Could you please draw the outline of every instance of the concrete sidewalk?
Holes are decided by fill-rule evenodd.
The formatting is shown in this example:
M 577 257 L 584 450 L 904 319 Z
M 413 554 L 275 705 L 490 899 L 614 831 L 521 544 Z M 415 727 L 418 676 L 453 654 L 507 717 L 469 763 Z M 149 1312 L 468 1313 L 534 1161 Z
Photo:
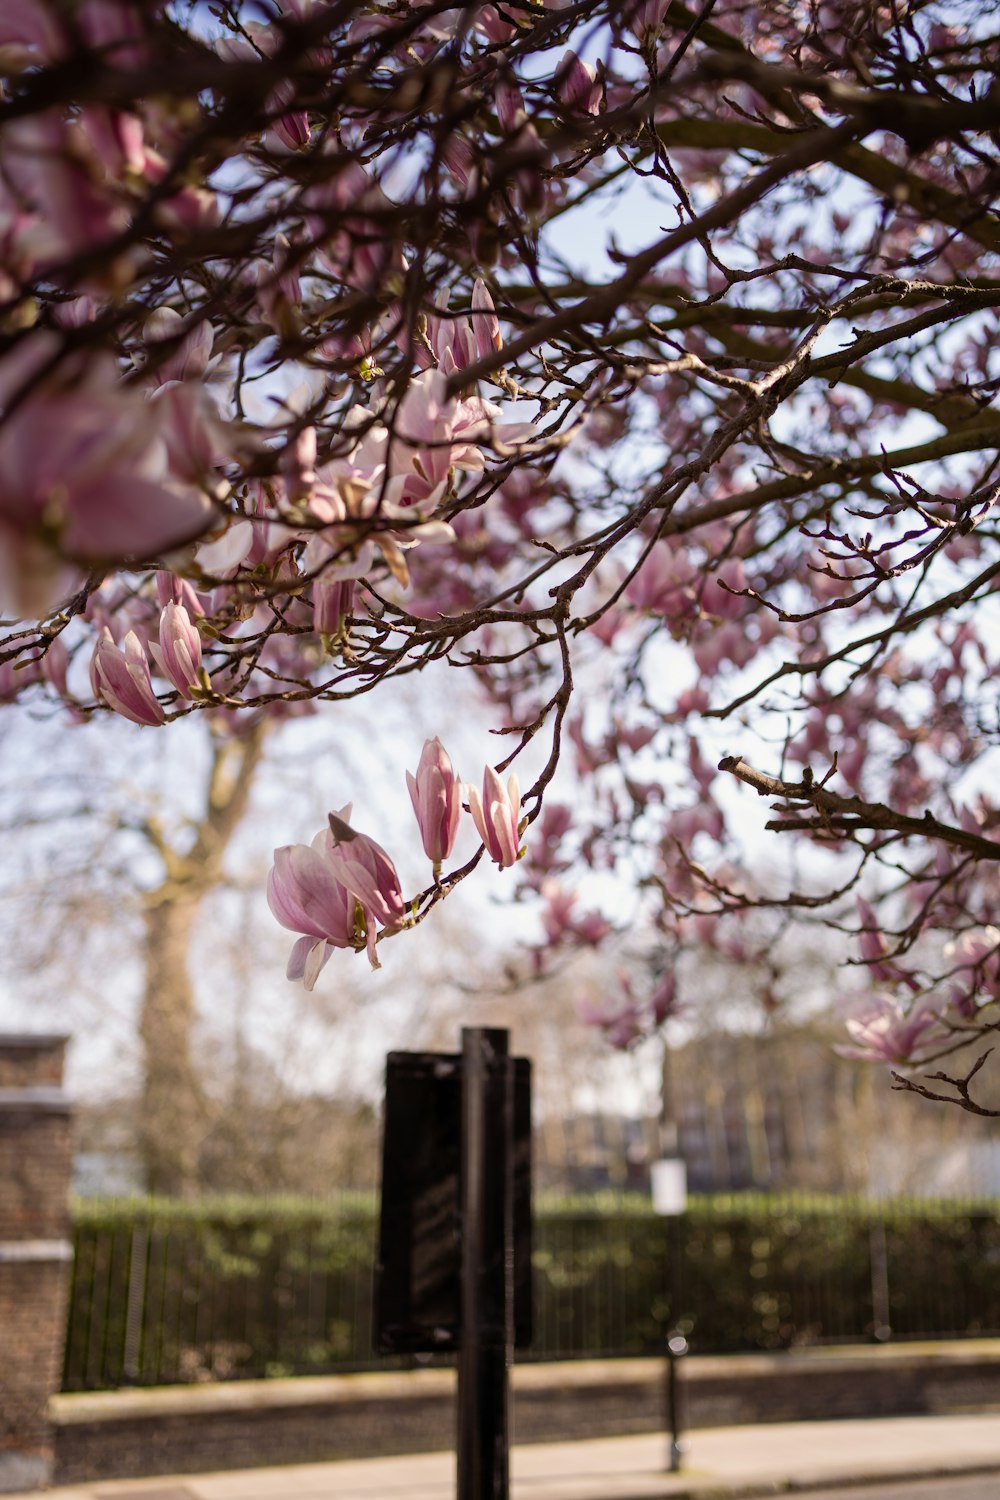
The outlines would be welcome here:
M 526 1445 L 515 1449 L 512 1462 L 513 1500 L 652 1500 L 656 1497 L 706 1497 L 771 1495 L 826 1486 L 997 1471 L 1000 1476 L 1000 1413 L 798 1423 L 694 1430 L 686 1439 L 685 1472 L 671 1476 L 662 1472 L 666 1451 L 666 1437 L 654 1434 L 559 1444 Z M 50 1490 L 52 1500 L 453 1500 L 455 1487 L 453 1455 L 436 1453 L 199 1475 L 99 1482 Z M 13 1500 L 39 1500 L 36 1492 Z

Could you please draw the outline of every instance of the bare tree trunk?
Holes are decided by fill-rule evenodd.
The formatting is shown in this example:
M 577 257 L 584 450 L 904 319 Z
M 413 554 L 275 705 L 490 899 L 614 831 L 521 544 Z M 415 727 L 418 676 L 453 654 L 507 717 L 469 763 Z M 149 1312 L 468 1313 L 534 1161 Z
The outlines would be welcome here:
M 159 1194 L 182 1197 L 193 1191 L 197 1183 L 200 1145 L 204 1126 L 204 1100 L 192 1047 L 195 1001 L 189 966 L 190 943 L 201 895 L 179 890 L 168 882 L 155 893 L 158 899 L 147 906 L 145 917 L 145 990 L 139 1026 L 144 1068 L 139 1138 L 148 1191 Z
M 228 844 L 246 810 L 253 778 L 261 759 L 266 730 L 262 720 L 241 734 L 216 741 L 203 811 L 193 826 L 195 837 L 189 849 L 179 854 L 154 820 L 147 821 L 142 830 L 163 861 L 164 879 L 145 899 L 145 988 L 139 1026 L 143 1064 L 143 1082 L 139 1139 L 147 1190 L 173 1196 L 190 1196 L 199 1186 L 199 1153 L 206 1123 L 205 1100 L 193 1047 L 195 1000 L 190 968 L 190 947 L 202 900 L 223 880 L 223 860 Z

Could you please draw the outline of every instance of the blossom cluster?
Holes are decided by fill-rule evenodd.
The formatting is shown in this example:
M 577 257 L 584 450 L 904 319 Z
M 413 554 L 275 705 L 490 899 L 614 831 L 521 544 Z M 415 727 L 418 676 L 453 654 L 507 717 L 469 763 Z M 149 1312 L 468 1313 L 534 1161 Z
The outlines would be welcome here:
M 228 19 L 214 36 L 185 35 L 157 5 L 126 0 L 12 0 L 0 17 L 0 53 L 14 88 L 74 61 L 112 71 L 107 103 L 66 101 L 21 110 L 0 124 L 0 304 L 7 308 L 0 350 L 0 614 L 23 623 L 10 648 L 40 663 L 58 639 L 73 663 L 90 654 L 91 703 L 72 672 L 63 699 L 75 715 L 100 706 L 142 725 L 161 725 L 178 712 L 273 700 L 278 713 L 300 711 L 309 694 L 287 695 L 348 648 L 351 620 L 365 613 L 366 587 L 409 589 L 407 554 L 424 542 L 447 546 L 457 538 L 447 513 L 467 482 L 477 483 L 498 450 L 509 457 L 534 435 L 533 423 L 503 421 L 500 406 L 453 379 L 504 344 L 492 295 L 481 274 L 469 277 L 467 311 L 453 309 L 454 288 L 434 287 L 416 316 L 399 299 L 408 260 L 386 225 L 402 211 L 359 155 L 355 129 L 315 140 L 315 111 L 294 106 L 295 85 L 272 68 L 294 28 L 315 25 L 324 8 L 310 0 L 288 0 L 266 25 Z M 222 98 L 234 78 L 250 99 L 260 76 L 260 107 L 239 147 L 247 209 L 196 160 L 179 165 L 201 125 L 183 80 L 188 65 L 205 68 Z M 201 245 L 234 229 L 251 204 L 268 215 L 259 251 L 216 263 Z M 263 357 L 234 354 L 230 311 L 212 288 L 228 273 L 232 299 L 268 350 Z M 331 277 L 347 297 L 374 294 L 362 318 L 338 318 Z M 163 95 L 130 92 L 130 78 L 144 79 L 162 51 Z M 345 44 L 349 55 L 379 21 L 360 8 Z M 252 416 L 241 389 L 249 376 L 271 388 Z M 294 153 L 308 154 L 312 182 L 294 189 Z M 562 71 L 575 99 L 588 73 L 569 59 Z M 334 69 L 333 53 L 321 47 L 307 54 L 309 69 Z M 44 680 L 23 660 L 17 686 Z M 293 175 L 277 194 L 271 180 L 287 166 Z M 114 572 L 132 574 L 124 589 L 111 583 Z M 47 672 L 43 678 L 57 689 L 65 673 Z M 388 278 L 398 295 L 380 295 Z M 165 81 L 176 68 L 180 90 Z
M 999 749 L 995 558 L 997 338 L 988 259 L 1000 244 L 989 159 L 989 107 L 969 87 L 998 73 L 997 37 L 931 0 L 908 17 L 904 51 L 893 7 L 859 0 L 760 7 L 719 0 L 692 17 L 666 0 L 466 6 L 312 0 L 177 6 L 162 0 L 5 0 L 0 12 L 0 699 L 58 701 L 76 722 L 105 711 L 149 731 L 196 714 L 219 736 L 361 695 L 443 660 L 468 669 L 502 729 L 550 749 L 526 798 L 537 827 L 524 884 L 537 899 L 543 938 L 531 958 L 604 945 L 616 931 L 571 882 L 573 867 L 630 881 L 659 975 L 688 948 L 750 953 L 735 929 L 752 910 L 825 912 L 835 927 L 859 882 L 903 916 L 896 943 L 863 913 L 861 947 L 874 993 L 850 1023 L 854 1050 L 894 1062 L 926 1060 L 977 1026 L 998 994 L 990 927 L 1000 895 L 1000 817 L 982 759 Z M 278 851 L 271 903 L 301 941 L 291 968 L 312 984 L 333 948 L 363 949 L 418 918 L 463 875 L 444 875 L 465 805 L 490 860 L 510 868 L 521 849 L 520 795 L 494 773 L 461 793 L 440 749 L 424 754 L 409 787 L 435 884 L 413 909 L 385 852 L 338 814 L 312 845 Z M 778 841 L 809 840 L 840 871 L 820 897 L 807 858 L 792 890 L 749 875 L 730 774 L 771 795 Z M 589 1007 L 594 1025 L 623 1046 L 662 1025 L 674 998 L 638 998 L 627 974 L 620 994 Z M 565 750 L 583 788 L 571 832 L 551 793 Z M 718 724 L 738 725 L 763 772 L 714 742 Z M 619 207 L 649 201 L 621 235 Z
M 412 923 L 420 902 L 406 903 L 396 867 L 382 846 L 350 825 L 351 805 L 329 815 L 328 824 L 309 845 L 293 845 L 277 848 L 267 887 L 269 906 L 281 925 L 301 935 L 292 950 L 286 975 L 311 990 L 326 963 L 336 949 L 366 950 L 373 967 L 378 967 L 376 945 L 379 935 L 389 935 Z M 521 856 L 520 789 L 513 773 L 505 785 L 494 767 L 486 766 L 481 790 L 460 782 L 441 742 L 436 738 L 426 742 L 415 774 L 407 772 L 407 784 L 424 851 L 432 863 L 435 885 L 440 883 L 442 864 L 451 855 L 458 832 L 464 797 L 487 856 L 501 868 L 512 866 Z
M 845 1026 L 851 1041 L 836 1048 L 842 1055 L 862 1060 L 882 1062 L 907 1071 L 949 1052 L 967 1036 L 979 1012 L 1000 1002 L 1000 928 L 991 925 L 969 928 L 943 944 L 936 978 L 924 977 L 891 956 L 889 941 L 879 929 L 871 906 L 863 899 L 858 903 L 862 926 L 859 936 L 862 959 L 880 987 L 844 1001 Z

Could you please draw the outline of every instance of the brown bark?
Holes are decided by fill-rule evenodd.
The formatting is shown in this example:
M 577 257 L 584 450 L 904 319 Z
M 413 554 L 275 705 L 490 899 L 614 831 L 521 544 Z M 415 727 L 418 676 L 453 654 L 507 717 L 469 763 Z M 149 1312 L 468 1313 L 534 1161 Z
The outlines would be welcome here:
M 192 1048 L 195 1002 L 189 967 L 190 941 L 201 898 L 168 882 L 156 892 L 164 898 L 157 904 L 149 905 L 145 915 L 145 945 L 146 975 L 140 1029 L 144 1071 L 139 1136 L 148 1191 L 173 1196 L 189 1193 L 197 1182 L 200 1143 L 204 1127 L 204 1102 Z
M 261 758 L 266 729 L 260 721 L 242 736 L 218 741 L 214 748 L 204 808 L 194 826 L 195 839 L 187 851 L 179 853 L 152 819 L 143 830 L 163 860 L 164 880 L 146 895 L 144 940 L 145 984 L 139 1027 L 143 1066 L 139 1141 L 147 1189 L 158 1194 L 186 1197 L 198 1189 L 201 1144 L 206 1128 L 205 1102 L 194 1045 L 196 1009 L 190 962 L 194 927 L 204 898 L 223 878 L 222 864 L 226 849 L 245 812 L 255 772 Z

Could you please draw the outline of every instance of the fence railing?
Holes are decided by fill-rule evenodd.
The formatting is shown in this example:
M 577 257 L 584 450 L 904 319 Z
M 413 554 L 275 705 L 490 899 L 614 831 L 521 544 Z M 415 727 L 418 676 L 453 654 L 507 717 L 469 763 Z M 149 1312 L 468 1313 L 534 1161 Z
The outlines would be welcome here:
M 627 1204 L 610 1213 L 571 1208 L 538 1212 L 534 1228 L 535 1338 L 529 1358 L 544 1359 L 659 1353 L 667 1327 L 679 1322 L 697 1352 L 721 1352 L 895 1337 L 973 1336 L 1000 1333 L 1000 1209 L 996 1206 L 865 1205 L 756 1197 L 697 1200 L 680 1220 L 663 1220 Z M 373 1207 L 195 1209 L 136 1204 L 78 1214 L 63 1389 L 69 1390 L 385 1368 L 394 1363 L 371 1354 L 372 1285 L 376 1224 Z

